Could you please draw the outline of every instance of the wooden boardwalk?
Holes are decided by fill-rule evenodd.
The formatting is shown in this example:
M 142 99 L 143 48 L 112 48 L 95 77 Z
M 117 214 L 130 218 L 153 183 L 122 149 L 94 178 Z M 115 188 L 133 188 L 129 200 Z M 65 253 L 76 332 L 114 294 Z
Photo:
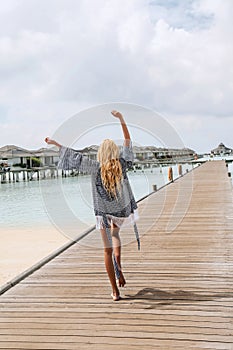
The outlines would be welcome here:
M 113 302 L 110 296 L 110 289 L 104 267 L 102 249 L 98 248 L 100 243 L 98 233 L 94 231 L 79 244 L 74 245 L 59 256 L 11 289 L 0 297 L 0 349 L 22 349 L 71 350 L 84 349 L 106 350 L 197 349 L 233 349 L 233 206 L 231 181 L 228 177 L 225 161 L 206 163 L 168 186 L 150 196 L 140 203 L 141 218 L 138 226 L 143 236 L 141 240 L 142 249 L 138 253 L 136 243 L 123 232 L 123 264 L 128 286 L 122 291 L 123 301 Z

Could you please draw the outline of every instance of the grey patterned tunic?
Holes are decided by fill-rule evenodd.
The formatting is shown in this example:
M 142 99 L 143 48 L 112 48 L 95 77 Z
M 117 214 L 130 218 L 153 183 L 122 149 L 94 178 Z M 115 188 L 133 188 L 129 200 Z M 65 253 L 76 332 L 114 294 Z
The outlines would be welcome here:
M 80 171 L 91 175 L 94 212 L 96 217 L 96 227 L 100 229 L 105 227 L 106 231 L 110 230 L 111 222 L 120 227 L 129 223 L 133 224 L 136 237 L 138 244 L 138 249 L 140 249 L 140 242 L 137 227 L 135 222 L 137 219 L 137 206 L 127 175 L 127 169 L 132 166 L 133 157 L 132 144 L 128 147 L 124 146 L 119 158 L 122 168 L 122 173 L 123 177 L 121 185 L 121 189 L 118 193 L 117 198 L 112 197 L 106 190 L 101 180 L 100 165 L 98 161 L 91 160 L 84 156 L 79 151 L 63 146 L 60 149 L 60 154 L 58 168 L 65 170 L 72 170 L 76 169 Z M 111 241 L 109 232 L 107 232 L 110 240 Z

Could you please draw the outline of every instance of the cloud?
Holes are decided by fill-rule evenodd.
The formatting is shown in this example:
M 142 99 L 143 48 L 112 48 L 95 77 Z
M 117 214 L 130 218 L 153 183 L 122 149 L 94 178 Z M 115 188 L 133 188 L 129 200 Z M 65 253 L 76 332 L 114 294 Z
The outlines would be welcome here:
M 233 56 L 231 16 L 233 9 L 233 1 L 205 0 L 181 1 L 113 0 L 109 1 L 103 0 L 94 1 L 88 0 L 67 0 L 32 1 L 20 0 L 7 2 L 0 10 L 0 101 L 0 122 L 6 132 L 1 138 L 0 144 L 14 143 L 31 148 L 41 146 L 41 141 L 46 129 L 50 132 L 67 118 L 81 109 L 102 103 L 119 101 L 139 104 L 165 114 L 168 121 L 177 125 L 182 137 L 192 144 L 194 149 L 199 148 L 198 139 L 203 127 L 207 131 L 210 123 L 216 126 L 216 134 L 224 143 L 224 137 L 228 138 L 229 123 L 233 114 L 233 71 L 231 60 Z M 213 137 L 206 137 L 201 146 L 206 149 L 212 148 Z M 195 119 L 195 129 L 188 127 Z M 221 128 L 217 129 L 218 123 L 223 123 Z

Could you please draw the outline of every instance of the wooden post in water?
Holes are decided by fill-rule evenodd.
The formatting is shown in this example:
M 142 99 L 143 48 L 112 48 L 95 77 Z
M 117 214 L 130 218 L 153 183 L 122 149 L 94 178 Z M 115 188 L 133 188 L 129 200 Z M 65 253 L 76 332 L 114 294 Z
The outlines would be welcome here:
M 168 170 L 168 180 L 172 182 L 173 182 L 173 171 L 172 167 L 169 167 Z
M 178 166 L 178 173 L 181 177 L 182 175 L 182 166 L 180 163 Z
M 51 177 L 51 178 L 55 178 L 55 174 L 54 169 L 50 169 Z
M 2 185 L 4 183 L 6 183 L 6 173 L 3 172 L 1 175 L 1 181 Z
M 45 171 L 46 170 L 42 170 L 42 179 L 45 179 L 46 178 Z

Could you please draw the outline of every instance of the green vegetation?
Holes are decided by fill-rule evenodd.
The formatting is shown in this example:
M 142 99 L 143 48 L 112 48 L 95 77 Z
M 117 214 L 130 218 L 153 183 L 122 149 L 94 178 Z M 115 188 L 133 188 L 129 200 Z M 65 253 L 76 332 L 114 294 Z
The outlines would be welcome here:
M 32 163 L 32 167 L 38 167 L 42 166 L 42 163 L 40 159 L 35 157 L 34 157 L 32 158 L 31 159 Z

